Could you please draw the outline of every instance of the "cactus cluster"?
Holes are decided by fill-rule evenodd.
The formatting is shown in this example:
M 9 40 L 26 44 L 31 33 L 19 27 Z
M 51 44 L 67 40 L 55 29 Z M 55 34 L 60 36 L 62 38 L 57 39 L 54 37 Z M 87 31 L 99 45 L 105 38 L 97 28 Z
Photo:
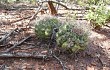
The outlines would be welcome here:
M 88 43 L 88 35 L 85 31 L 85 34 L 84 31 L 80 28 L 76 28 L 74 25 L 66 23 L 64 24 L 62 24 L 59 28 L 59 32 L 57 34 L 57 39 L 56 37 L 57 43 L 57 44 L 63 48 L 66 48 L 64 49 L 69 50 L 73 52 L 76 52 L 80 50 L 84 50 L 86 47 Z
M 84 29 L 78 28 L 74 25 L 69 23 L 61 23 L 57 20 L 59 19 L 53 18 L 49 18 L 47 19 L 48 18 L 41 20 L 38 22 L 37 23 L 35 26 L 35 31 L 36 35 L 40 38 L 44 38 L 43 39 L 47 38 L 51 36 L 52 28 L 54 27 L 58 27 L 59 30 L 56 35 L 56 41 L 59 47 L 61 47 L 67 50 L 69 50 L 73 52 L 76 52 L 80 50 L 84 50 L 87 46 L 88 42 L 88 34 L 87 33 L 82 30 Z
M 44 38 L 45 39 L 50 37 L 52 32 L 52 29 L 55 27 L 59 27 L 59 21 L 55 18 L 46 18 L 44 19 L 43 19 L 37 22 L 35 26 L 35 32 L 38 38 Z

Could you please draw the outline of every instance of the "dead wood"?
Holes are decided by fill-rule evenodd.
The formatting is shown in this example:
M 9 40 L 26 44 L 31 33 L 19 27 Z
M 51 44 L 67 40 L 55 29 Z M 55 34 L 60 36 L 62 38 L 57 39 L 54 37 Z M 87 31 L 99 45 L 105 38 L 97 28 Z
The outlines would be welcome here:
M 7 5 L 3 4 L 0 4 L 0 9 L 3 10 L 11 11 L 16 10 L 32 10 L 30 9 L 34 10 L 32 9 L 39 7 L 36 5 L 31 6 L 23 5 L 18 5 L 18 6 L 11 4 L 13 5 L 9 5 L 5 4 Z
M 41 54 L 35 54 L 23 52 L 19 52 L 15 53 L 0 53 L 0 58 L 47 58 L 47 55 Z
M 30 21 L 34 19 L 37 14 L 41 11 L 41 7 L 42 5 L 41 3 L 40 7 L 39 7 L 37 12 L 32 16 L 25 17 L 11 22 L 9 23 L 15 23 L 20 21 L 26 19 L 30 18 L 29 24 L 30 22 Z
M 5 68 L 5 64 L 3 64 L 0 66 L 0 70 L 4 70 Z
M 19 28 L 17 28 L 13 30 L 2 38 L 0 41 L 1 44 L 4 40 L 5 40 L 11 35 L 13 35 L 11 34 Z
M 34 5 L 36 6 L 29 6 L 23 5 L 25 6 L 22 5 L 20 6 L 14 6 L 12 7 L 16 10 L 20 9 L 18 10 L 30 10 L 36 8 L 38 8 L 38 6 Z
M 57 59 L 57 60 L 60 64 L 61 65 L 63 70 L 66 70 L 66 68 L 64 64 L 57 56 L 53 54 L 52 56 L 56 59 Z
M 31 17 L 28 23 L 28 27 L 30 24 L 30 23 L 34 18 L 35 20 L 35 18 L 40 11 L 42 11 L 42 7 L 43 3 L 40 5 L 39 6 L 37 12 L 33 15 Z M 28 28 L 27 26 L 26 28 Z M 29 28 L 30 28 L 31 27 L 29 27 Z
M 20 45 L 25 41 L 31 37 L 32 36 L 29 36 L 25 38 L 19 42 L 15 44 L 11 47 L 6 50 L 5 52 L 9 52 L 10 51 L 19 45 Z
M 55 3 L 64 7 L 66 9 L 70 9 L 68 7 L 59 2 L 55 1 L 51 1 L 53 3 Z M 50 1 L 41 1 L 43 2 L 38 2 L 41 3 L 50 2 Z
M 102 66 L 104 65 L 100 57 L 97 57 Z
M 48 1 L 48 7 L 51 14 L 52 15 L 57 15 L 57 12 L 54 6 L 52 1 Z
M 62 70 L 66 70 L 66 68 L 64 64 L 55 54 L 55 50 L 57 47 L 57 43 L 55 42 L 56 40 L 56 32 L 54 28 L 52 31 L 52 33 L 49 44 L 48 45 L 48 55 L 53 57 L 53 58 L 57 59 L 57 60 L 60 64 L 62 66 Z M 54 48 L 49 48 L 52 47 Z M 53 42 L 53 40 L 54 40 L 54 41 Z
M 55 1 L 51 1 L 52 3 L 56 3 L 56 4 L 61 6 L 68 10 L 74 10 L 72 11 L 79 10 L 90 10 L 88 9 L 90 8 L 86 7 L 83 9 L 73 9 L 69 8 L 65 5 L 59 2 Z M 50 1 L 43 1 L 38 3 L 43 3 L 47 2 L 48 3 Z
M 20 21 L 26 19 L 30 18 L 29 24 L 31 21 L 32 20 L 36 17 L 36 15 L 42 10 L 38 9 L 38 13 L 37 11 L 33 16 L 29 16 L 16 20 L 9 23 L 15 23 Z
M 43 3 L 40 5 L 39 6 L 37 12 L 32 16 L 31 17 L 28 24 L 33 20 L 36 16 L 42 9 L 42 7 Z
M 56 5 L 56 10 L 58 10 L 59 6 L 59 4 Z M 60 2 L 60 0 L 58 0 L 56 1 Z
M 105 26 L 109 28 L 110 28 L 110 26 L 108 25 L 103 25 Z

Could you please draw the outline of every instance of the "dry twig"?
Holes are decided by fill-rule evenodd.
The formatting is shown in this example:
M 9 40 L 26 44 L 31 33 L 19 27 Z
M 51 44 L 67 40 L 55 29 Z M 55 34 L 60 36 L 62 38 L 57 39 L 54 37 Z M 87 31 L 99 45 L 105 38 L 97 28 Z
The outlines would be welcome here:
M 17 28 L 13 30 L 2 38 L 0 41 L 0 43 L 1 43 L 9 37 L 12 33 L 18 29 L 19 28 Z
M 110 28 L 110 26 L 108 25 L 103 25 L 105 26 L 109 28 Z
M 56 59 L 58 60 L 56 61 L 59 61 L 61 65 L 63 70 L 66 70 L 66 68 L 62 61 L 55 55 L 51 55 Z
M 31 17 L 28 24 L 33 20 L 36 16 L 42 9 L 43 2 L 38 8 L 37 12 L 32 16 Z
M 53 28 L 53 32 L 52 32 L 51 39 L 50 40 L 52 41 L 49 43 L 49 45 L 48 45 L 48 52 L 49 52 L 49 55 L 55 58 L 55 59 L 57 59 L 58 62 L 60 62 L 61 65 L 63 70 L 66 70 L 66 68 L 64 64 L 54 53 L 53 49 L 51 49 L 49 48 L 52 45 L 53 48 L 56 48 L 57 46 L 56 45 L 58 44 L 55 41 L 56 41 L 56 33 L 57 33 L 56 28 Z M 55 43 L 54 42 L 55 42 Z M 52 44 L 53 44 L 53 45 Z
M 10 51 L 19 45 L 20 45 L 25 41 L 31 37 L 32 36 L 29 36 L 27 37 L 22 40 L 11 47 L 4 52 L 9 52 Z

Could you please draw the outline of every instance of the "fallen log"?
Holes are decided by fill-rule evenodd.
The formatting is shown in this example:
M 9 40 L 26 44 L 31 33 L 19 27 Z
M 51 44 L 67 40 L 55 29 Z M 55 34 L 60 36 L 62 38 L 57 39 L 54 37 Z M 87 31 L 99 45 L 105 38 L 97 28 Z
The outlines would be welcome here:
M 0 58 L 47 58 L 47 55 L 41 54 L 35 54 L 29 53 L 20 52 L 16 53 L 0 53 Z
M 16 47 L 20 45 L 25 41 L 31 37 L 32 36 L 29 36 L 25 38 L 19 42 L 15 44 L 11 47 L 9 48 L 5 51 L 3 52 L 8 52 L 15 48 Z

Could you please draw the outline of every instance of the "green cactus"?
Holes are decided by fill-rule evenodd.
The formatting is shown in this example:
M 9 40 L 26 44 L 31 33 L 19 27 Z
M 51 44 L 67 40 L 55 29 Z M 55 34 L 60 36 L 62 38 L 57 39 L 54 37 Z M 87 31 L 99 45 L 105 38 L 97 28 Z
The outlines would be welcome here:
M 61 23 L 55 18 L 49 18 L 51 19 L 47 18 L 42 20 L 41 20 L 38 22 L 37 23 L 35 26 L 35 32 L 38 38 L 43 38 L 41 39 L 50 38 L 52 32 L 52 28 L 55 27 L 57 27 L 59 30 L 56 35 L 56 41 L 58 45 L 58 46 L 70 51 L 71 49 L 72 52 L 76 52 L 80 50 L 84 50 L 86 47 L 88 43 L 88 34 L 85 32 L 80 28 L 78 28 L 71 24 L 67 23 Z M 81 33 L 78 33 L 79 32 Z
M 35 31 L 36 35 L 40 38 L 45 38 L 43 39 L 48 38 L 49 38 L 51 34 L 53 26 L 54 27 L 58 27 L 59 23 L 59 21 L 55 18 L 50 18 L 52 19 L 47 18 L 46 19 L 40 20 L 40 21 L 36 23 L 35 27 Z
M 72 51 L 72 52 L 76 52 L 80 50 L 84 50 L 86 47 L 88 43 L 88 35 L 86 32 L 85 34 L 83 30 L 80 29 L 82 28 L 76 28 L 74 25 L 65 23 L 66 24 L 62 24 L 59 28 L 59 32 L 56 34 L 58 34 L 57 37 L 57 44 L 63 48 L 66 48 L 68 51 L 68 49 Z M 79 36 L 78 32 L 75 32 L 74 29 L 79 30 L 81 30 L 82 31 L 80 35 Z

